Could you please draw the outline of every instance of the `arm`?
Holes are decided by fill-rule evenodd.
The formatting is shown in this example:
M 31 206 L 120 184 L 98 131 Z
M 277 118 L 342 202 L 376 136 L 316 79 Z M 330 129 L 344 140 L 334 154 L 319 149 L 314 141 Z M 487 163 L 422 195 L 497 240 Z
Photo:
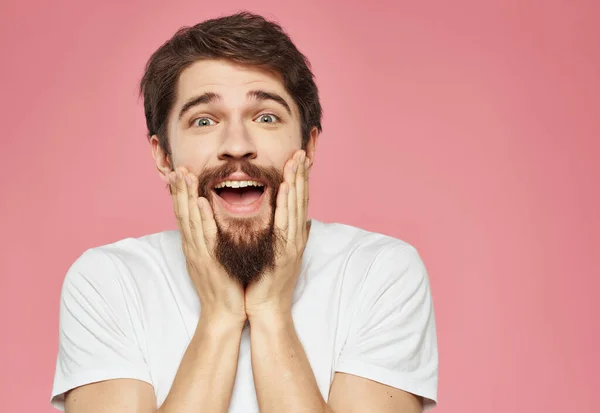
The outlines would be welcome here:
M 242 329 L 246 319 L 243 288 L 230 278 L 212 256 L 216 232 L 216 225 L 210 207 L 205 199 L 198 200 L 196 177 L 183 169 L 170 175 L 171 192 L 186 259 L 187 270 L 199 296 L 201 313 L 197 327 L 182 360 L 168 396 L 158 411 L 162 413 L 215 413 L 228 411 L 236 374 Z M 144 361 L 135 342 L 135 336 L 127 326 L 127 305 L 131 301 L 116 292 L 118 288 L 103 290 L 107 285 L 118 286 L 118 282 L 110 283 L 105 280 L 115 273 L 111 268 L 99 269 L 98 263 L 90 263 L 86 271 L 96 273 L 95 286 L 83 281 L 86 277 L 72 273 L 77 288 L 67 288 L 63 300 L 61 318 L 63 325 L 65 353 L 61 365 L 67 360 L 73 364 L 68 366 L 66 376 L 93 383 L 77 387 L 66 395 L 65 408 L 67 413 L 156 413 L 156 401 Z M 93 380 L 98 374 L 104 374 L 104 380 Z M 96 315 L 86 319 L 88 313 Z
M 219 324 L 206 321 L 201 317 L 194 335 L 183 358 L 168 396 L 158 412 L 163 413 L 188 412 L 227 412 L 235 379 L 242 328 L 243 324 Z M 74 389 L 66 395 L 65 405 L 67 413 L 157 413 L 154 392 L 151 385 L 142 381 L 125 379 L 115 379 L 87 385 Z
M 159 410 L 160 413 L 183 412 L 227 412 L 230 402 L 237 369 L 240 343 L 243 324 L 203 324 L 201 319 L 195 334 L 183 358 L 172 387 L 166 400 Z
M 280 235 L 279 258 L 274 271 L 266 274 L 260 282 L 249 286 L 245 291 L 246 311 L 250 325 L 251 356 L 256 393 L 261 413 L 348 413 L 352 412 L 403 413 L 412 413 L 421 411 L 420 401 L 412 394 L 361 377 L 337 373 L 332 386 L 329 405 L 322 397 L 308 359 L 295 330 L 291 313 L 292 296 L 304 246 L 307 240 L 306 211 L 308 200 L 308 169 L 311 162 L 297 153 L 286 165 L 284 172 L 286 186 L 278 194 L 275 224 Z
M 418 413 L 422 412 L 423 406 L 422 398 L 397 388 L 392 387 L 361 377 L 349 374 L 339 372 L 335 374 L 333 382 L 331 386 L 328 403 L 332 410 L 337 413 L 358 413 L 367 412 L 390 413 Z
M 307 357 L 295 331 L 291 313 L 293 292 L 295 287 L 309 230 L 307 225 L 306 214 L 308 203 L 308 170 L 311 163 L 303 151 L 297 151 L 284 167 L 284 181 L 277 194 L 275 218 L 275 229 L 278 234 L 277 249 L 279 253 L 274 269 L 266 273 L 259 282 L 250 285 L 246 288 L 245 295 L 246 312 L 250 325 L 251 358 L 256 392 L 260 411 L 266 413 L 284 412 L 289 413 L 301 412 L 320 413 L 331 412 L 321 395 Z
M 251 356 L 254 379 L 258 402 L 261 413 L 272 413 L 279 412 L 294 413 L 298 412 L 323 413 L 330 413 L 331 409 L 327 405 L 320 393 L 313 372 L 301 343 L 294 328 L 291 314 L 280 315 L 282 313 L 268 314 L 263 313 L 260 317 L 250 317 L 250 338 L 252 351 Z
M 311 413 L 356 413 L 363 412 L 392 413 L 419 413 L 422 409 L 421 399 L 407 392 L 357 376 L 343 373 L 336 373 L 330 392 L 329 403 L 324 400 L 319 390 L 312 370 L 303 348 L 294 328 L 291 316 L 271 315 L 267 317 L 259 317 L 250 320 L 251 328 L 252 363 L 256 390 L 261 413 L 285 412 L 290 413 L 302 412 Z

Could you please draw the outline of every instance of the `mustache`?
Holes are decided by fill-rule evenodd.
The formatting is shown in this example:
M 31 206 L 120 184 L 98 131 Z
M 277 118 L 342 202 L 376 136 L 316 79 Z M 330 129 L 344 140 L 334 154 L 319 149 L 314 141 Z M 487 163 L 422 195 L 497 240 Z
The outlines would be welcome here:
M 267 187 L 269 187 L 276 191 L 284 180 L 283 176 L 283 172 L 273 166 L 264 167 L 251 163 L 248 159 L 242 160 L 231 160 L 224 164 L 210 168 L 205 168 L 200 174 L 198 178 L 199 182 L 198 187 L 199 196 L 209 199 L 214 182 L 219 181 L 224 179 L 233 173 L 241 171 L 253 179 L 263 183 Z

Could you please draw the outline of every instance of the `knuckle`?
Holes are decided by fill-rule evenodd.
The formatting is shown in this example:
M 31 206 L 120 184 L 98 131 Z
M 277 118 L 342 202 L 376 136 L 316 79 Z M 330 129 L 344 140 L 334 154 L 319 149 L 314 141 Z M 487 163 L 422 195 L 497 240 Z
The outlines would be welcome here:
M 287 235 L 288 225 L 286 224 L 281 227 L 282 228 L 277 228 L 275 232 L 276 241 L 279 243 L 284 243 L 287 239 Z

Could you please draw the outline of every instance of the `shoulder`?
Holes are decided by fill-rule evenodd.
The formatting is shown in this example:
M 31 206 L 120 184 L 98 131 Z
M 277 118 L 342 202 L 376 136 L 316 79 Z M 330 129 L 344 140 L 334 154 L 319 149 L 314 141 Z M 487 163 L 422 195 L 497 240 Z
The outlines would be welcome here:
M 175 231 L 164 231 L 136 238 L 130 237 L 110 243 L 89 248 L 82 253 L 70 266 L 65 277 L 65 284 L 85 282 L 97 285 L 104 285 L 117 282 L 121 283 L 127 279 L 134 279 L 142 274 L 152 274 L 152 268 L 161 266 L 163 262 L 171 261 L 178 251 L 177 247 L 180 243 L 179 233 Z
M 338 223 L 328 223 L 312 220 L 315 228 L 314 241 L 318 246 L 318 252 L 327 255 L 344 255 L 370 263 L 370 267 L 383 268 L 387 267 L 400 268 L 421 263 L 421 258 L 416 248 L 402 239 L 380 233 L 367 230 L 354 226 Z
M 334 263 L 341 270 L 340 274 L 355 288 L 351 288 L 352 294 L 359 294 L 368 291 L 380 291 L 388 288 L 396 283 L 395 289 L 401 289 L 412 290 L 424 287 L 428 289 L 428 278 L 427 271 L 420 254 L 415 247 L 402 239 L 348 225 L 337 223 L 325 223 L 317 221 L 315 225 L 316 230 L 312 248 L 313 255 L 318 255 L 323 262 Z

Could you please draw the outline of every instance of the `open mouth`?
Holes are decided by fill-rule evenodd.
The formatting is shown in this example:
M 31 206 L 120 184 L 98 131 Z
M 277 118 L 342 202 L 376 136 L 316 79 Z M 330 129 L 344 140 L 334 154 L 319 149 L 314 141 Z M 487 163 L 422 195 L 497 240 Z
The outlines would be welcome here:
M 213 189 L 217 196 L 227 203 L 233 206 L 248 206 L 253 204 L 261 198 L 265 191 L 265 185 L 260 182 L 251 180 L 235 181 L 227 180 L 219 183 Z

